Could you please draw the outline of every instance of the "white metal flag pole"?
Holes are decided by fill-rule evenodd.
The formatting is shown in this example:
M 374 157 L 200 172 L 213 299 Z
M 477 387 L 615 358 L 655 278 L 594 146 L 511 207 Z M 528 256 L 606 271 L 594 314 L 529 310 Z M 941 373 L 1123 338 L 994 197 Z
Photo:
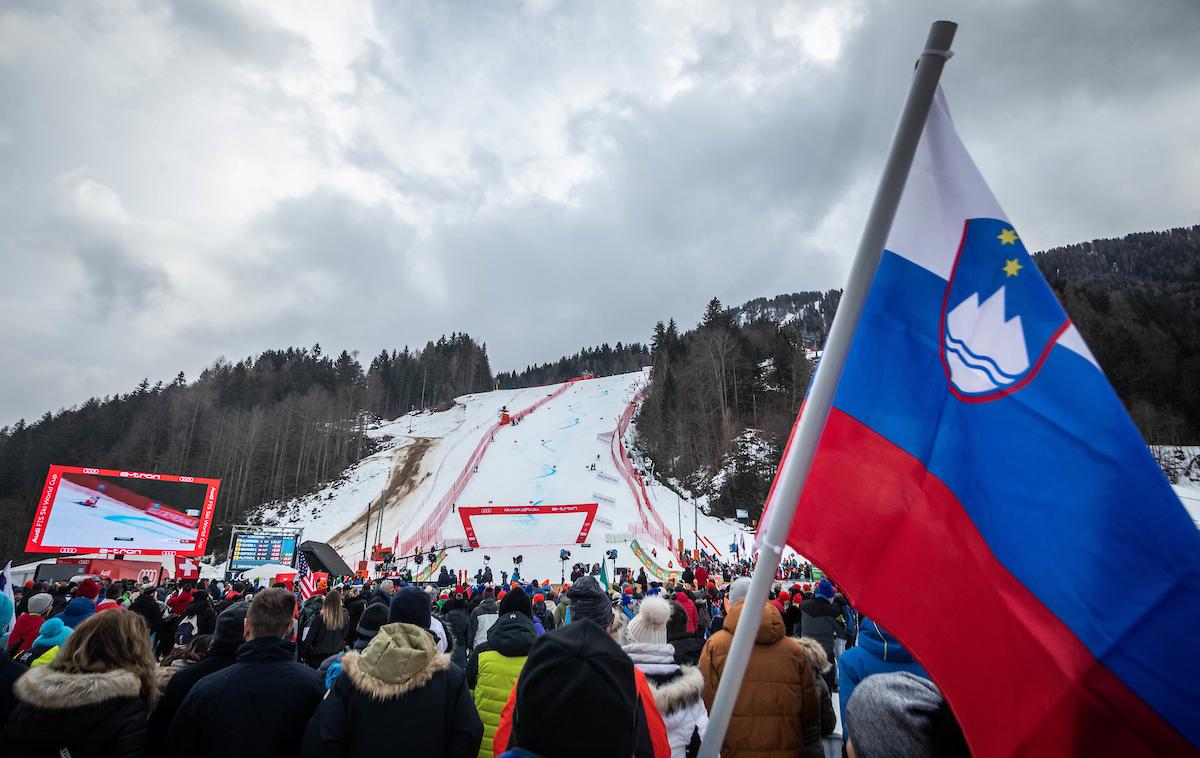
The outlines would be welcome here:
M 856 327 L 883 251 L 938 84 L 958 25 L 951 21 L 937 21 L 932 24 L 911 85 L 835 318 L 800 418 L 779 471 L 778 479 L 768 503 L 758 561 L 716 694 L 700 756 L 704 758 L 717 758 L 729 723 L 785 541 L 834 398 Z

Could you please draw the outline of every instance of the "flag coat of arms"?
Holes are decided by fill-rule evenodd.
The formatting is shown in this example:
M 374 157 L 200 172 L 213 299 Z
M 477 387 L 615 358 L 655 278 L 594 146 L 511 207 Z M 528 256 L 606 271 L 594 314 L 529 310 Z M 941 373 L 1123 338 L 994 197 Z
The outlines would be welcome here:
M 827 571 L 863 614 L 876 620 L 904 643 L 942 688 L 976 755 L 1188 755 L 1200 749 L 1200 662 L 1193 637 L 1200 624 L 1200 536 L 1107 380 L 960 142 L 940 91 L 930 112 L 891 232 L 874 278 L 790 532 L 789 544 Z

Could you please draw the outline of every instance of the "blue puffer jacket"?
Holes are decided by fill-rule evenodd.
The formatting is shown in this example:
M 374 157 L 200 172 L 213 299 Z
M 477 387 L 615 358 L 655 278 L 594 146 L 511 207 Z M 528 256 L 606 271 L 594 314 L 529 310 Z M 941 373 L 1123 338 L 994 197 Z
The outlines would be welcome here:
M 71 600 L 57 616 L 65 626 L 74 629 L 96 613 L 96 605 L 94 601 L 88 598 L 79 596 Z
M 858 683 L 872 674 L 895 672 L 908 672 L 926 678 L 930 678 L 925 670 L 893 636 L 869 618 L 861 616 L 856 646 L 846 651 L 838 660 L 838 676 L 840 703 L 840 718 L 844 740 L 847 735 L 845 716 L 847 703 L 850 699 Z

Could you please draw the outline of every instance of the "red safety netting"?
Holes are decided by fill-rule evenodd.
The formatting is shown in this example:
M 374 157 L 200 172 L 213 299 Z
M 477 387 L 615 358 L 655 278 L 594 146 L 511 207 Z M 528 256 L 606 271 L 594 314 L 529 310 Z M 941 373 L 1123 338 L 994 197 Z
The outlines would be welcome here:
M 642 478 L 637 472 L 623 442 L 623 437 L 646 390 L 641 390 L 632 399 L 621 416 L 613 436 L 610 447 L 613 463 L 633 494 L 640 518 L 640 524 L 636 523 L 630 525 L 630 531 L 637 535 L 669 548 L 675 544 L 671 533 L 652 506 Z

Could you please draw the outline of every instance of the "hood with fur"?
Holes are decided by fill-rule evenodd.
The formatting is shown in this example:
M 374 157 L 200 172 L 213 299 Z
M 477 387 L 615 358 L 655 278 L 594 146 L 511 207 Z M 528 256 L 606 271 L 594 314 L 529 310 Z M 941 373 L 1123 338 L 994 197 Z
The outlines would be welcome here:
M 809 662 L 814 671 L 819 674 L 823 674 L 829 671 L 832 666 L 824 649 L 820 643 L 812 638 L 804 637 L 795 638 L 807 656 Z
M 449 655 L 437 653 L 434 641 L 429 632 L 411 624 L 395 623 L 382 626 L 379 633 L 361 653 L 349 652 L 342 659 L 342 669 L 354 686 L 375 700 L 389 700 L 397 698 L 428 683 L 437 672 L 446 670 L 449 665 Z
M 60 671 L 49 666 L 42 666 L 32 669 L 15 682 L 14 693 L 18 700 L 36 708 L 48 710 L 61 710 L 99 704 L 117 698 L 139 697 L 141 692 L 141 681 L 134 673 L 121 669 L 103 673 L 72 674 Z
M 660 713 L 666 716 L 688 707 L 700 700 L 703 694 L 704 680 L 700 670 L 696 667 L 684 664 L 680 669 L 680 675 L 660 685 L 656 685 L 651 679 L 647 680 L 654 697 L 654 702 Z

